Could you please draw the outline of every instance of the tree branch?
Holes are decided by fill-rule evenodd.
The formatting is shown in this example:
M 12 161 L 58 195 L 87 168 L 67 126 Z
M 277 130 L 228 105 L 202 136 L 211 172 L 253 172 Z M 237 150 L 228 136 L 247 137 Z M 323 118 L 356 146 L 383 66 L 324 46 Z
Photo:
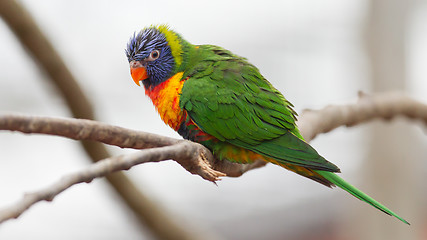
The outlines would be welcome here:
M 140 149 L 145 149 L 137 153 L 105 159 L 93 164 L 87 169 L 64 177 L 59 181 L 43 189 L 24 196 L 22 200 L 0 211 L 0 222 L 20 216 L 23 212 L 37 202 L 42 200 L 51 201 L 55 196 L 74 184 L 91 181 L 95 178 L 104 176 L 115 171 L 126 170 L 138 164 L 149 162 L 156 162 L 171 159 L 175 160 L 191 173 L 199 175 L 206 180 L 215 181 L 222 176 L 239 176 L 245 172 L 264 165 L 265 163 L 259 161 L 251 164 L 240 164 L 215 160 L 209 150 L 199 144 L 184 140 L 179 140 L 154 134 L 131 130 L 89 120 L 26 116 L 13 114 L 0 115 L 0 130 L 18 131 L 25 133 L 37 133 L 61 136 L 77 140 L 91 140 L 121 147 Z M 308 142 L 319 134 L 328 132 L 340 126 L 354 126 L 377 118 L 388 120 L 398 116 L 404 116 L 411 119 L 417 119 L 427 125 L 427 105 L 414 100 L 400 93 L 382 93 L 371 96 L 359 93 L 359 101 L 353 104 L 328 106 L 320 110 L 305 110 L 300 117 L 300 130 Z
M 379 93 L 372 95 L 368 95 L 362 92 L 358 92 L 359 99 L 356 103 L 344 105 L 331 105 L 319 110 L 304 110 L 299 118 L 298 125 L 301 132 L 307 142 L 311 141 L 319 134 L 329 132 L 336 128 L 343 126 L 350 127 L 376 119 L 390 120 L 396 117 L 405 117 L 414 120 L 418 120 L 427 125 L 427 105 L 413 99 L 399 92 L 393 92 Z
M 30 116 L 14 114 L 4 114 L 0 119 L 0 130 L 18 131 L 24 133 L 32 134 L 36 133 L 60 136 L 76 140 L 90 140 L 124 148 L 143 149 L 168 146 L 184 141 L 155 134 L 139 131 L 132 130 L 91 120 Z M 253 164 L 242 165 L 229 162 L 216 161 L 209 150 L 200 144 L 193 143 L 197 148 L 196 154 L 203 155 L 203 159 L 211 166 L 220 171 L 212 176 L 211 169 L 206 169 L 207 172 L 195 172 L 205 179 L 211 181 L 216 181 L 218 177 L 223 176 L 219 172 L 225 173 L 228 176 L 238 177 L 250 169 L 262 166 L 266 163 L 259 161 Z M 191 170 L 193 165 L 180 164 L 194 174 L 194 170 Z
M 22 213 L 35 203 L 43 200 L 47 201 L 51 201 L 60 193 L 73 185 L 84 182 L 89 183 L 94 179 L 108 175 L 110 173 L 122 170 L 127 170 L 136 165 L 149 162 L 156 162 L 173 159 L 186 167 L 190 171 L 200 175 L 206 179 L 217 180 L 217 176 L 223 176 L 224 174 L 218 173 L 207 166 L 204 166 L 205 163 L 203 159 L 198 159 L 201 154 L 197 154 L 200 148 L 199 146 L 188 141 L 179 141 L 174 144 L 162 147 L 147 149 L 132 154 L 113 157 L 105 159 L 93 164 L 86 169 L 64 176 L 58 181 L 51 185 L 32 193 L 28 193 L 18 202 L 9 207 L 0 210 L 0 223 L 8 219 L 19 217 Z M 205 176 L 205 174 L 210 174 L 210 176 Z

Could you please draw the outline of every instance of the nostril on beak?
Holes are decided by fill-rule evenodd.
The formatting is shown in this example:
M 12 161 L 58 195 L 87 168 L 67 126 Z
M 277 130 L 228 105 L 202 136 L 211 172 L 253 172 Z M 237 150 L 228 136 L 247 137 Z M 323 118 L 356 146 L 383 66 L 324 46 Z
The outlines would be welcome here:
M 142 67 L 142 63 L 140 61 L 136 61 L 134 60 L 130 62 L 130 67 L 133 68 L 137 68 Z

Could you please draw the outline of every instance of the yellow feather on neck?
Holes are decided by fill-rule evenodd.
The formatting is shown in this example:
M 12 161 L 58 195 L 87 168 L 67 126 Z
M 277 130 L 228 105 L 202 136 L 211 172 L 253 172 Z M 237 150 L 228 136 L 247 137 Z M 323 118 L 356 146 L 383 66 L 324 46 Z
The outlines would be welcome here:
M 150 26 L 150 28 L 154 28 L 159 30 L 165 36 L 169 46 L 171 50 L 172 56 L 173 56 L 178 67 L 182 64 L 183 59 L 182 54 L 183 52 L 179 37 L 176 33 L 169 29 L 169 26 L 165 24 L 160 24 L 162 25 L 154 25 Z

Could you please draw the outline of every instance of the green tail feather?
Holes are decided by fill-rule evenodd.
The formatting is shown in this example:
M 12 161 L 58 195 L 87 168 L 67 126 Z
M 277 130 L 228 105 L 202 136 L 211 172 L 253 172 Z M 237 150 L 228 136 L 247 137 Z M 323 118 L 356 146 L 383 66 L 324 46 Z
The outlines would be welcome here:
M 331 172 L 316 170 L 316 172 L 337 186 L 348 192 L 359 199 L 370 204 L 371 205 L 387 214 L 395 217 L 401 221 L 409 225 L 411 224 L 405 220 L 389 209 L 358 189 L 347 182 L 343 179 L 341 178 L 337 175 Z

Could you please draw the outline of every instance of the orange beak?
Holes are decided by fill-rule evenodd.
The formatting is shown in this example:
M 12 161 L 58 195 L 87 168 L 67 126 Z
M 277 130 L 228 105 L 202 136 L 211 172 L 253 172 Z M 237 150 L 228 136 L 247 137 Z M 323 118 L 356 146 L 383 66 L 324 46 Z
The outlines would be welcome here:
M 146 70 L 144 66 L 142 66 L 141 62 L 137 61 L 131 61 L 130 64 L 130 69 L 131 75 L 135 83 L 139 86 L 140 86 L 140 81 L 146 80 L 148 77 Z

